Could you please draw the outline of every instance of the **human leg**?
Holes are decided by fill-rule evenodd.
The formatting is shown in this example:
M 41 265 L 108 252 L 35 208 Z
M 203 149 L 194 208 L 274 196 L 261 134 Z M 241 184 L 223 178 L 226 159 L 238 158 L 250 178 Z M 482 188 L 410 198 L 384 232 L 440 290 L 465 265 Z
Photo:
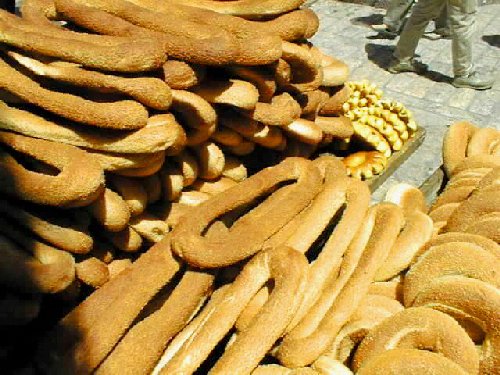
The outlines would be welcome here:
M 410 9 L 414 1 L 415 0 L 391 0 L 388 6 L 385 17 L 383 19 L 384 23 L 390 31 L 400 32 L 404 24 L 404 20 Z

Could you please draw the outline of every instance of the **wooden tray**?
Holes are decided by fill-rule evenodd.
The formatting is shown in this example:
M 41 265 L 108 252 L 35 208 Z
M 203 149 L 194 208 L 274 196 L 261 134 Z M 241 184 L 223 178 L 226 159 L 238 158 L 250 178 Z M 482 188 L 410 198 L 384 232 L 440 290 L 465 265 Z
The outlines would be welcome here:
M 387 167 L 381 174 L 374 177 L 366 181 L 370 188 L 371 192 L 373 192 L 389 178 L 401 164 L 408 159 L 410 155 L 414 153 L 423 142 L 426 133 L 425 128 L 419 127 L 411 139 L 410 139 L 405 143 L 400 151 L 394 152 L 392 156 L 388 160 Z

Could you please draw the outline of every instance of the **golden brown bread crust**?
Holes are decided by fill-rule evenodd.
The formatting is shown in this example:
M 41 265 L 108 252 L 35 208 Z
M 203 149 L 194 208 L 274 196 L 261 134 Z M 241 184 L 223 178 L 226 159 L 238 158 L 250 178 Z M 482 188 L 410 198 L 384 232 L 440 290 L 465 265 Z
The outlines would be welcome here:
M 92 371 L 98 366 L 124 334 L 129 326 L 148 302 L 175 274 L 179 269 L 179 264 L 173 258 L 169 248 L 169 241 L 166 240 L 155 245 L 130 266 L 97 290 L 61 320 L 40 344 L 37 360 L 39 367 L 45 372 L 49 373 L 56 372 L 62 374 L 86 373 Z
M 75 266 L 76 276 L 77 280 L 93 288 L 98 288 L 105 284 L 109 279 L 109 271 L 107 265 L 103 262 L 95 257 L 90 256 L 78 261 Z
M 100 195 L 104 188 L 104 177 L 102 167 L 84 151 L 72 146 L 38 139 L 30 138 L 7 132 L 0 132 L 0 142 L 2 146 L 0 162 L 0 178 L 3 182 L 0 186 L 0 190 L 5 194 L 41 204 L 65 207 L 75 207 L 88 205 Z M 36 172 L 26 168 L 8 153 L 9 149 L 24 154 L 55 168 L 61 172 L 55 176 Z
M 266 169 L 228 190 L 224 194 L 215 196 L 208 201 L 193 209 L 193 214 L 182 218 L 173 232 L 172 239 L 172 245 L 175 253 L 193 265 L 204 267 L 217 267 L 231 264 L 247 257 L 260 250 L 262 243 L 305 207 L 318 192 L 320 185 L 320 179 L 319 172 L 307 161 L 294 158 L 289 158 L 277 166 Z M 229 235 L 218 238 L 211 241 L 204 238 L 201 234 L 210 224 L 216 218 L 226 213 L 252 202 L 257 198 L 284 181 L 295 182 L 285 189 L 280 189 L 269 199 L 236 222 L 232 227 Z M 267 212 L 269 225 L 256 227 L 248 224 L 254 215 L 258 215 L 260 211 Z M 286 199 L 286 210 L 281 206 Z
M 118 232 L 126 228 L 131 216 L 129 207 L 120 195 L 108 188 L 105 188 L 103 192 L 92 204 L 88 206 L 88 210 L 97 222 L 107 230 L 113 232 Z
M 470 140 L 477 128 L 469 122 L 464 121 L 455 123 L 448 128 L 443 140 L 443 163 L 447 176 L 450 177 L 455 167 L 466 157 L 467 147 Z
M 200 84 L 204 79 L 206 75 L 206 67 L 203 65 L 193 64 L 189 64 L 183 61 L 175 60 L 168 60 L 163 65 L 164 80 L 172 89 L 181 90 L 186 90 L 193 86 Z

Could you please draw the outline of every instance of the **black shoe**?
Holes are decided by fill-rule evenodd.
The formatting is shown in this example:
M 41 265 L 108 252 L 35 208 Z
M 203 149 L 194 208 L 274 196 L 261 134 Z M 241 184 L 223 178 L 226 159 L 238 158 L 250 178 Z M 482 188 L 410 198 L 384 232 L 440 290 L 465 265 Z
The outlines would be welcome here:
M 392 29 L 388 26 L 385 24 L 373 24 L 375 25 L 371 25 L 371 27 L 373 30 L 378 32 L 379 34 L 394 38 L 398 36 L 398 32 L 396 30 Z
M 394 74 L 406 72 L 411 72 L 419 74 L 427 71 L 427 65 L 413 59 L 409 61 L 401 61 L 394 58 L 388 66 L 387 71 Z
M 463 76 L 456 76 L 452 82 L 452 86 L 459 88 L 469 88 L 477 90 L 484 90 L 492 88 L 494 83 L 494 79 L 489 79 L 480 75 L 477 71 L 473 71 L 467 75 Z

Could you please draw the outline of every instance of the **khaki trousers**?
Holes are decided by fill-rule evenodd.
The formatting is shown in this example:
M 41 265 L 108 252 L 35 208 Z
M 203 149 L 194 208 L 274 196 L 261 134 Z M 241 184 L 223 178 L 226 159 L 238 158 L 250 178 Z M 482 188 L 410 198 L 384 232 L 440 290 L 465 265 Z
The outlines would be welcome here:
M 412 10 L 412 13 L 405 26 L 402 32 L 395 51 L 394 56 L 401 61 L 407 61 L 413 58 L 419 41 L 423 34 L 429 22 L 438 16 L 447 3 L 448 9 L 448 19 L 452 36 L 452 51 L 453 69 L 455 77 L 469 74 L 473 68 L 472 59 L 472 39 L 475 29 L 475 14 L 477 10 L 477 0 L 419 0 Z

